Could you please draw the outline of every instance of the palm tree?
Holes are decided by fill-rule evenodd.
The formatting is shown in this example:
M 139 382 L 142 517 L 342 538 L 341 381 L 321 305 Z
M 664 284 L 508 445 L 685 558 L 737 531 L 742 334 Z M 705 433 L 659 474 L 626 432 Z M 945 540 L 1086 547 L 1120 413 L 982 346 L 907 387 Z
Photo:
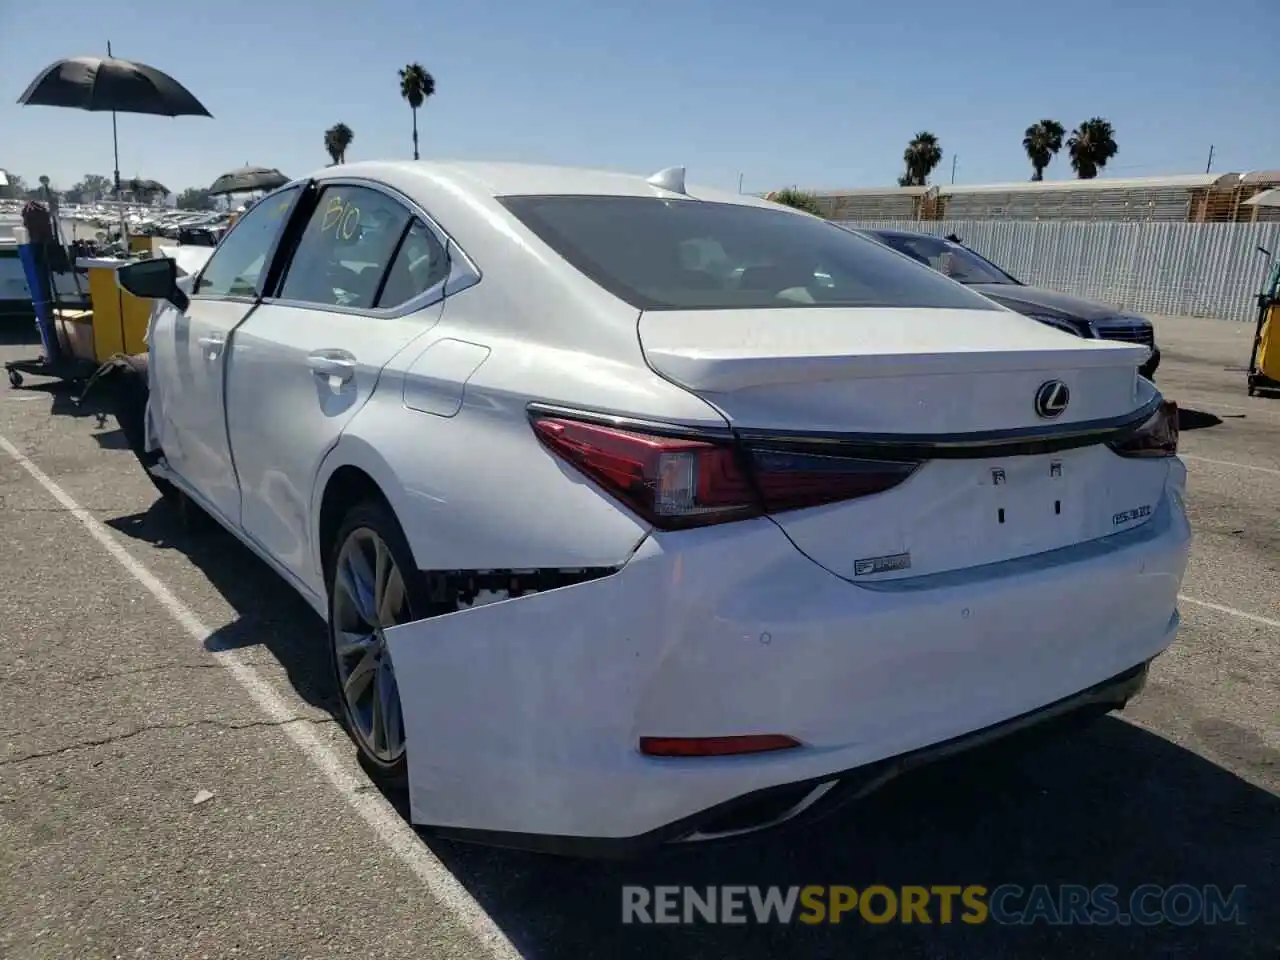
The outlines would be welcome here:
M 1071 164 L 1079 179 L 1092 179 L 1119 152 L 1114 137 L 1114 130 L 1110 122 L 1100 117 L 1094 117 L 1080 124 L 1072 133 L 1067 143 L 1071 159 Z
M 414 62 L 399 70 L 401 96 L 408 102 L 411 108 L 413 120 L 413 137 L 414 159 L 419 160 L 419 143 L 417 121 L 417 112 L 427 99 L 435 94 L 435 86 L 434 79 L 421 64 Z
M 324 146 L 334 165 L 345 163 L 345 153 L 354 139 L 354 134 L 350 127 L 343 122 L 339 122 L 324 132 Z
M 941 161 L 943 153 L 939 142 L 935 135 L 927 131 L 921 131 L 910 141 L 903 155 L 907 171 L 899 180 L 899 186 L 925 186 L 928 177 Z
M 1043 181 L 1043 172 L 1062 146 L 1065 129 L 1059 122 L 1049 119 L 1044 119 L 1026 128 L 1023 141 L 1023 146 L 1033 166 L 1032 181 Z

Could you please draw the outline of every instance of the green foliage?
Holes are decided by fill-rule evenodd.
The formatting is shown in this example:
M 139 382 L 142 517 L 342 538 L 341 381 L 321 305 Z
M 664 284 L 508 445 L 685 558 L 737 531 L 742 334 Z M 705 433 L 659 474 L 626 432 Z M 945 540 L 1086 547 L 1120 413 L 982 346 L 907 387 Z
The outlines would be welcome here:
M 1118 146 L 1114 138 L 1114 129 L 1109 121 L 1100 117 L 1094 117 L 1082 123 L 1073 131 L 1067 144 L 1071 159 L 1071 164 L 1079 179 L 1093 179 L 1118 152 Z
M 921 131 L 910 141 L 903 155 L 906 171 L 899 181 L 899 186 L 925 186 L 929 176 L 942 160 L 943 152 L 937 137 L 929 131 Z
M 419 160 L 419 142 L 417 122 L 417 111 L 435 92 L 435 82 L 433 77 L 420 63 L 414 62 L 399 70 L 400 88 L 401 97 L 410 104 L 412 115 L 412 127 L 413 159 Z
M 354 139 L 354 134 L 351 128 L 343 122 L 339 122 L 325 131 L 324 136 L 324 146 L 334 165 L 345 162 L 345 154 Z
M 215 208 L 215 201 L 206 188 L 196 187 L 190 187 L 178 194 L 176 201 L 176 208 L 190 210 L 211 210 Z
M 14 173 L 6 171 L 7 184 L 0 186 L 0 199 L 18 199 L 24 194 L 27 189 L 24 178 Z
M 1042 181 L 1043 171 L 1062 147 L 1065 130 L 1060 122 L 1049 119 L 1044 119 L 1028 127 L 1024 133 L 1023 146 L 1033 167 L 1032 181 Z
M 787 187 L 772 194 L 770 199 L 775 202 L 818 216 L 822 215 L 820 204 L 814 194 L 799 190 L 794 187 Z

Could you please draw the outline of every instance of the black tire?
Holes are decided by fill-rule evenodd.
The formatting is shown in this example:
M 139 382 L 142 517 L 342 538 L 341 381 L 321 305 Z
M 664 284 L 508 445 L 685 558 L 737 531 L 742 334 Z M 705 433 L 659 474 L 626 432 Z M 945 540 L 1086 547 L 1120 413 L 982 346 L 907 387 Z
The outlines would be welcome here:
M 173 484 L 151 473 L 149 468 L 157 462 L 163 454 L 158 451 L 145 451 L 145 420 L 148 395 L 148 356 L 144 354 L 123 358 L 111 376 L 110 386 L 114 399 L 116 419 L 133 453 L 151 482 L 164 500 L 180 506 L 184 496 Z
M 407 608 L 393 622 L 400 623 L 429 616 L 434 612 L 425 581 L 417 569 L 407 539 L 389 506 L 381 499 L 369 499 L 359 503 L 347 512 L 327 549 L 326 576 L 328 648 L 340 719 L 358 751 L 361 764 L 369 774 L 383 786 L 393 790 L 407 790 L 407 746 L 401 726 L 402 752 L 393 761 L 378 756 L 368 741 L 365 718 L 356 719 L 358 707 L 354 707 L 344 689 L 344 670 L 339 650 L 340 619 L 349 615 L 350 609 L 339 610 L 344 592 L 337 584 L 339 564 L 346 548 L 353 548 L 370 532 L 385 544 L 402 580 Z M 397 684 L 394 695 L 397 714 L 402 725 Z M 390 654 L 383 649 L 388 662 Z

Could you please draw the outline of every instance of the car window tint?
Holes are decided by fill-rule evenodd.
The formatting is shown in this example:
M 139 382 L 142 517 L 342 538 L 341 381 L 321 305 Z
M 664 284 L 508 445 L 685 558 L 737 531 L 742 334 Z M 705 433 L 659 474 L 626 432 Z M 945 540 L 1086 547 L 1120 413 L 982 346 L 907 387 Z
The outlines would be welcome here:
M 299 185 L 266 198 L 244 214 L 236 223 L 215 250 L 193 289 L 194 294 L 213 297 L 258 297 L 261 293 L 268 260 L 302 190 Z
M 881 240 L 891 247 L 921 262 L 961 283 L 985 283 L 1006 284 L 1013 283 L 1012 278 L 964 247 L 941 238 L 892 234 L 881 234 Z
M 381 281 L 410 217 L 408 210 L 392 197 L 374 189 L 356 186 L 330 186 L 320 194 L 316 208 L 302 233 L 278 294 L 280 299 L 331 306 L 372 308 Z
M 436 286 L 448 276 L 449 266 L 446 250 L 430 229 L 421 221 L 415 218 L 391 266 L 382 292 L 376 304 L 379 308 L 389 308 L 401 305 Z
M 877 242 L 817 218 L 769 206 L 625 196 L 513 196 L 499 199 L 508 210 L 563 258 L 609 292 L 642 310 L 660 310 L 853 307 L 999 309 L 995 304 L 918 263 L 900 257 Z

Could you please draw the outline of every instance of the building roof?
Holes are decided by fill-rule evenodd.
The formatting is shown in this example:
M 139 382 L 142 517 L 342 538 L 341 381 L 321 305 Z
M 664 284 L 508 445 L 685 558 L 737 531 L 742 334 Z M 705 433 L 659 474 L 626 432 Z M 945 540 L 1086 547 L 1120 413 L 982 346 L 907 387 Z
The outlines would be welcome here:
M 1192 174 L 1137 178 L 1097 178 L 1085 180 L 1075 179 L 1047 181 L 1021 181 L 987 184 L 939 184 L 928 187 L 877 187 L 812 191 L 818 196 L 829 198 L 864 196 L 920 196 L 931 190 L 942 196 L 958 196 L 971 194 L 998 193 L 1040 194 L 1075 193 L 1115 190 L 1146 191 L 1178 189 L 1228 188 L 1244 182 L 1280 182 L 1280 170 L 1254 173 Z
M 1237 174 L 1198 174 L 1140 178 L 1097 178 L 1085 180 L 1072 180 L 963 185 L 939 185 L 938 190 L 940 196 L 985 193 L 1030 193 L 1083 192 L 1107 190 L 1142 190 L 1206 188 L 1234 181 Z

